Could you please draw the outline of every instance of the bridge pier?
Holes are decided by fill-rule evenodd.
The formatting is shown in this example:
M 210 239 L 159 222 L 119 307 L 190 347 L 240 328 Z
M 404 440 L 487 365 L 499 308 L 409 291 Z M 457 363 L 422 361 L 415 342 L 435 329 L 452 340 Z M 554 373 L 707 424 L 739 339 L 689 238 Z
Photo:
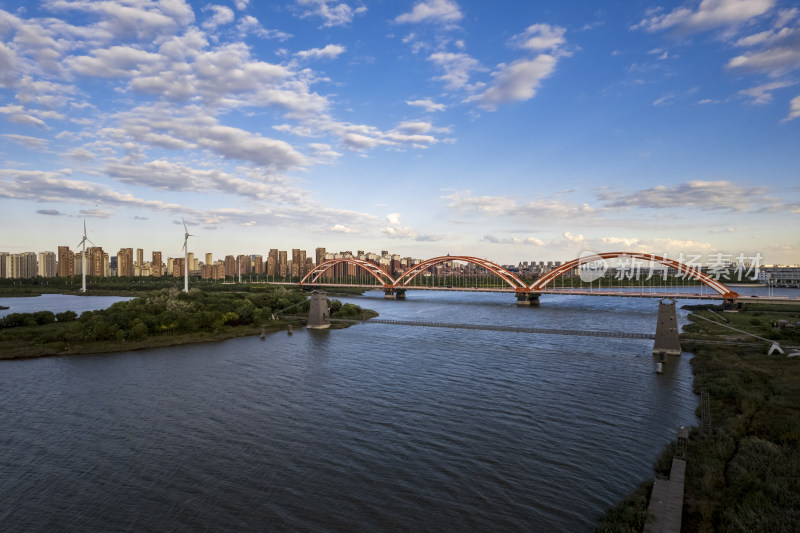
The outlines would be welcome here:
M 517 301 L 517 305 L 539 306 L 539 302 L 539 298 L 540 294 L 538 293 L 517 292 L 516 295 Z
M 657 323 L 654 346 L 652 351 L 653 355 L 659 355 L 663 363 L 666 355 L 681 355 L 681 349 L 677 322 L 676 307 L 676 301 L 671 299 L 660 300 L 657 319 Z
M 307 329 L 326 329 L 330 327 L 330 322 L 329 309 L 327 305 L 327 300 L 325 292 L 313 291 L 311 296 L 309 314 L 307 325 Z
M 389 299 L 406 300 L 406 289 L 384 289 L 384 298 Z
M 723 307 L 723 311 L 728 312 L 734 312 L 738 311 L 739 307 L 736 299 L 732 298 L 725 298 L 722 305 Z

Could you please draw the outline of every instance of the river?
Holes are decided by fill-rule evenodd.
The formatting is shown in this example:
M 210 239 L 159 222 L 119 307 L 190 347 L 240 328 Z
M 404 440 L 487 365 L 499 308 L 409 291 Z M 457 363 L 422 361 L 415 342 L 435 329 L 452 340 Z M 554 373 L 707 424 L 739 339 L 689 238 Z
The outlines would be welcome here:
M 691 390 L 690 354 L 670 359 L 662 376 L 655 373 L 650 341 L 365 324 L 334 331 L 297 331 L 221 342 L 109 355 L 60 357 L 0 362 L 0 531 L 590 531 L 603 511 L 652 474 L 651 462 L 680 425 L 696 425 L 697 398 Z M 407 301 L 391 301 L 374 292 L 341 300 L 377 310 L 383 318 L 603 330 L 654 332 L 658 301 L 646 299 L 544 295 L 539 308 L 518 307 L 510 294 L 410 292 Z

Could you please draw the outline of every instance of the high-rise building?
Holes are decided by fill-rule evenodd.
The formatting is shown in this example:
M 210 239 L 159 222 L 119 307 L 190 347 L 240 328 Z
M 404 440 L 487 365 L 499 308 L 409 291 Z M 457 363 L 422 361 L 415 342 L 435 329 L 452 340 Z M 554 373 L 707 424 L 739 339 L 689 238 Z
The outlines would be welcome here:
M 225 277 L 229 277 L 228 276 L 232 277 L 236 276 L 236 266 L 237 266 L 235 257 L 232 255 L 227 255 L 224 260 Z
M 317 266 L 325 262 L 326 250 L 327 249 L 323 247 L 319 247 L 315 249 L 315 253 L 316 265 Z
M 223 261 L 218 261 L 215 263 L 204 263 L 200 270 L 202 279 L 209 279 L 216 280 L 225 278 L 225 265 Z
M 298 249 L 292 249 L 292 259 L 291 274 L 292 278 L 302 278 L 305 274 L 306 252 L 307 251 Z
M 172 276 L 177 277 L 183 277 L 185 273 L 184 270 L 184 265 L 185 259 L 182 257 L 178 258 L 172 258 Z
M 304 275 L 305 275 L 312 271 L 315 267 L 313 259 L 311 257 L 307 257 L 306 260 L 304 268 Z
M 117 255 L 117 275 L 120 277 L 132 277 L 134 274 L 134 263 L 133 248 L 121 248 Z
M 164 275 L 162 259 L 162 253 L 159 251 L 153 251 L 152 254 L 151 271 L 151 275 L 156 277 L 160 277 Z
M 251 274 L 251 263 L 250 256 L 244 255 L 240 255 L 237 257 L 238 265 L 238 273 L 245 274 Z
M 208 265 L 212 265 L 213 263 L 213 254 L 211 253 L 206 253 L 205 256 L 205 264 Z
M 270 249 L 268 253 L 267 266 L 267 275 L 273 277 L 277 275 L 278 265 L 278 249 Z
M 144 258 L 143 249 L 139 248 L 136 251 L 136 258 L 137 256 L 136 264 L 134 270 L 134 274 L 138 276 L 142 276 L 142 269 L 144 265 Z
M 260 275 L 265 273 L 265 265 L 263 259 L 261 255 L 255 255 L 251 256 L 252 268 L 254 274 Z
M 288 264 L 287 251 L 278 251 L 278 275 L 281 277 L 286 277 L 288 270 Z
M 25 252 L 17 254 L 8 254 L 5 258 L 5 277 L 18 279 L 23 278 L 35 278 L 38 274 L 38 267 L 37 254 L 34 252 Z
M 58 246 L 57 269 L 57 275 L 60 277 L 70 277 L 75 275 L 75 256 L 70 250 L 69 246 Z
M 110 269 L 110 265 L 108 268 L 108 255 L 104 253 L 102 247 L 90 247 L 87 252 L 87 275 L 98 277 L 106 277 L 106 269 Z
M 7 252 L 0 252 L 0 278 L 7 278 L 7 261 L 10 254 Z
M 38 253 L 38 275 L 41 277 L 55 277 L 57 272 L 56 269 L 56 254 L 52 250 Z

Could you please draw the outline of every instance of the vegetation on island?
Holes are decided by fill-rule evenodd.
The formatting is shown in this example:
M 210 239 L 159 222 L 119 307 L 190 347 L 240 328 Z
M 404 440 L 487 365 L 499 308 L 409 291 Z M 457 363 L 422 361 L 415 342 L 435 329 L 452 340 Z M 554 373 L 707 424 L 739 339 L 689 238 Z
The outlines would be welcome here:
M 285 319 L 282 314 L 307 316 L 309 305 L 307 294 L 300 290 L 276 286 L 265 286 L 251 291 L 227 290 L 208 291 L 192 288 L 187 294 L 173 287 L 151 292 L 128 301 L 119 302 L 104 310 L 83 312 L 79 317 L 73 310 L 60 313 L 45 311 L 31 313 L 11 313 L 0 319 L 0 359 L 8 359 L 67 354 L 113 352 L 226 339 L 282 329 L 294 319 Z M 330 300 L 331 317 L 342 318 L 363 318 L 377 314 L 353 304 L 343 304 L 337 300 Z
M 773 533 L 797 531 L 800 520 L 800 358 L 766 354 L 772 344 L 729 329 L 730 327 L 778 342 L 784 347 L 800 345 L 800 310 L 797 306 L 754 304 L 749 303 L 738 313 L 724 313 L 717 305 L 688 306 L 693 312 L 682 339 L 683 348 L 694 353 L 691 363 L 694 376 L 693 389 L 698 394 L 705 388 L 709 398 L 711 429 L 705 433 L 693 427 L 688 441 L 682 529 L 686 531 L 769 531 Z M 653 481 L 643 483 L 624 501 L 606 512 L 596 529 L 603 532 L 642 531 Z M 654 475 L 668 476 L 677 443 L 672 442 L 664 449 L 654 465 Z M 729 340 L 756 343 L 750 346 L 739 344 L 713 344 L 698 342 L 701 338 L 707 340 Z

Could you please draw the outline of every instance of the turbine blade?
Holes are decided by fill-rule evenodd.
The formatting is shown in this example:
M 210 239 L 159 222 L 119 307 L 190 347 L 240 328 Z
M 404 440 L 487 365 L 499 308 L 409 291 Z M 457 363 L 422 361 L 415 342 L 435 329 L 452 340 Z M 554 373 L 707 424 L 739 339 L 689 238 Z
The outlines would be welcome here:
M 184 226 L 185 232 L 188 233 L 188 231 L 185 221 L 182 216 L 182 221 Z

